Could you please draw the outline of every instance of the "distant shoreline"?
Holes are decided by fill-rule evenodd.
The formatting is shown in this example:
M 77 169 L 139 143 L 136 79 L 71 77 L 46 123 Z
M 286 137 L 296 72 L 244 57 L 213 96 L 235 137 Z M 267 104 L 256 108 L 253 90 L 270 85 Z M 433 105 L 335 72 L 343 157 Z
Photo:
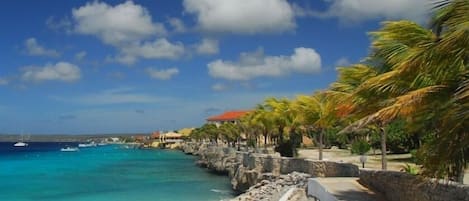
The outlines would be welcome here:
M 63 135 L 55 134 L 41 134 L 29 135 L 25 136 L 24 142 L 25 141 L 30 142 L 80 142 L 85 141 L 90 139 L 94 140 L 98 140 L 103 139 L 114 137 L 129 137 L 135 135 L 142 135 L 140 134 L 131 133 L 127 134 L 91 134 L 75 135 L 71 135 L 61 134 Z M 20 140 L 22 135 L 18 134 L 0 134 L 0 142 L 16 142 Z

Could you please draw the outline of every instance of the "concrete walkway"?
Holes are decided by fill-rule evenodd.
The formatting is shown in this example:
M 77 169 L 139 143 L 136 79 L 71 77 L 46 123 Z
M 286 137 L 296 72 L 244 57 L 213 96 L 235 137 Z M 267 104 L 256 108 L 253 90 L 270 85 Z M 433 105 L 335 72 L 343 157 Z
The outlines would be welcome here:
M 381 194 L 374 192 L 358 183 L 358 178 L 354 177 L 329 177 L 327 178 L 315 178 L 309 179 L 308 184 L 308 195 L 317 198 L 321 201 L 387 201 Z

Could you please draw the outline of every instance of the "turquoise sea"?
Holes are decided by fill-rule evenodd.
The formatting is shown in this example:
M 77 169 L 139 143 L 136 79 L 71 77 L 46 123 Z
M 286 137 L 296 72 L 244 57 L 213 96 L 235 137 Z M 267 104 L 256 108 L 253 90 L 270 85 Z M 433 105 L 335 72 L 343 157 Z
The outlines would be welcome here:
M 7 201 L 196 201 L 225 200 L 233 197 L 228 177 L 212 174 L 194 165 L 195 158 L 179 151 L 126 149 L 119 145 L 110 145 L 91 148 L 82 148 L 77 152 L 61 152 L 59 148 L 63 147 L 68 143 L 31 143 L 27 148 L 13 148 L 13 143 L 0 142 L 0 201 Z

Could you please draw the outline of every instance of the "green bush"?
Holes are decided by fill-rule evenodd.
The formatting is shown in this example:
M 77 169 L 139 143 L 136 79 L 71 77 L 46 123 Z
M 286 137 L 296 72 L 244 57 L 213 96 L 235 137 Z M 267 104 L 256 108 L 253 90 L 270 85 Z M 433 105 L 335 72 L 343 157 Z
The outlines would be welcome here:
M 367 141 L 363 140 L 359 140 L 352 143 L 351 149 L 351 153 L 353 154 L 356 154 L 363 155 L 370 150 L 371 146 Z
M 255 148 L 256 146 L 256 140 L 252 139 L 248 139 L 247 142 L 246 141 L 248 147 L 250 147 Z
M 420 164 L 421 161 L 419 159 L 417 155 L 417 150 L 415 149 L 411 150 L 410 151 L 412 163 L 413 162 L 416 164 Z
M 401 170 L 402 171 L 403 171 L 410 174 L 415 175 L 417 175 L 419 172 L 418 167 L 410 165 L 411 164 L 405 164 Z

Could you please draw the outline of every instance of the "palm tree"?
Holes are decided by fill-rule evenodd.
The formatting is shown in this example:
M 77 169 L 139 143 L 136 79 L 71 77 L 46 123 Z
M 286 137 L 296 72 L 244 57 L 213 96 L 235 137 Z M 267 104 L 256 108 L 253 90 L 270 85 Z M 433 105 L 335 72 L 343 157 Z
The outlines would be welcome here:
M 433 21 L 435 32 L 408 21 L 386 22 L 381 30 L 372 33 L 373 39 L 372 48 L 374 53 L 369 57 L 376 65 L 380 74 L 363 82 L 354 93 L 368 104 L 372 98 L 363 99 L 364 95 L 383 98 L 379 103 L 377 107 L 351 126 L 358 128 L 373 123 L 378 124 L 383 128 L 385 124 L 399 117 L 403 117 L 415 124 L 425 124 L 435 131 L 434 140 L 422 149 L 424 160 L 424 174 L 437 177 L 445 175 L 451 179 L 461 181 L 462 175 L 467 164 L 469 152 L 469 141 L 466 129 L 468 116 L 467 109 L 467 88 L 469 48 L 469 0 L 455 0 L 451 1 L 442 1 L 436 6 L 435 17 Z M 387 132 L 383 130 L 383 138 Z M 423 121 L 432 122 L 428 125 Z
M 236 142 L 238 142 L 237 144 L 239 145 L 240 136 L 240 132 L 238 127 L 233 123 L 225 122 L 227 123 L 223 123 L 218 129 L 218 130 L 224 138 L 228 143 L 229 144 L 234 147 Z M 238 145 L 238 148 L 239 150 L 239 146 Z
M 336 108 L 336 103 L 332 96 L 328 96 L 326 92 L 318 92 L 310 96 L 298 96 L 296 100 L 293 105 L 294 110 L 297 111 L 298 117 L 298 121 L 308 128 L 313 128 L 319 131 L 319 160 L 323 160 L 323 144 L 324 134 L 328 128 L 332 128 L 337 121 Z
M 200 126 L 199 132 L 198 130 L 200 136 L 202 136 L 202 138 L 211 140 L 213 142 L 218 143 L 219 135 L 219 130 L 218 130 L 216 125 L 214 124 L 206 123 L 208 124 L 204 124 L 201 128 Z
M 264 107 L 267 112 L 268 117 L 266 118 L 271 118 L 271 122 L 272 121 L 274 126 L 276 126 L 278 134 L 278 138 L 279 142 L 277 143 L 283 143 L 286 136 L 287 138 L 289 133 L 285 133 L 285 129 L 290 125 L 293 120 L 293 116 L 290 109 L 290 100 L 283 98 L 284 99 L 268 98 L 264 101 Z
M 270 112 L 266 111 L 265 106 L 260 104 L 258 104 L 253 114 L 252 123 L 256 125 L 259 129 L 264 139 L 263 138 L 264 143 L 264 147 L 267 147 L 268 142 L 268 138 L 271 137 L 272 130 L 274 125 L 273 124 L 273 119 L 271 114 L 270 116 Z

